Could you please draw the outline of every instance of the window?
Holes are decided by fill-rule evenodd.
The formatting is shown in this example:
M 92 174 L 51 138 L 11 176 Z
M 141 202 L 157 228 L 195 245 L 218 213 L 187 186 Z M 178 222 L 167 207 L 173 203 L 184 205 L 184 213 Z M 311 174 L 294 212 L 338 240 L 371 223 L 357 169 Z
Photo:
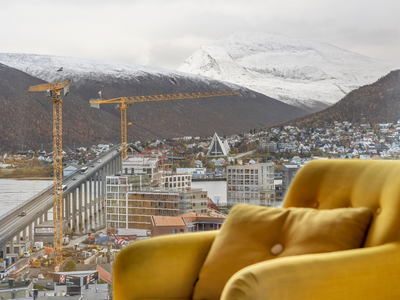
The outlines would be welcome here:
M 172 229 L 172 233 L 175 234 L 177 233 L 177 230 L 176 229 Z

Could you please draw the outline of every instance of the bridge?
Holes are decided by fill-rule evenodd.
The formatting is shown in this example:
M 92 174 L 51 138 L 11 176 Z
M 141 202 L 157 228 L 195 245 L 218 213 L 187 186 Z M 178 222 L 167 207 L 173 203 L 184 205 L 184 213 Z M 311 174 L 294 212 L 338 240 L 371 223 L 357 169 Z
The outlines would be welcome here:
M 122 163 L 121 155 L 121 151 L 118 151 L 119 146 L 115 146 L 100 155 L 93 161 L 83 166 L 89 167 L 87 172 L 81 174 L 80 169 L 68 176 L 63 178 L 63 184 L 68 186 L 63 192 L 63 232 L 87 232 L 91 229 L 98 229 L 105 226 L 106 192 L 106 176 L 120 172 Z M 35 227 L 48 220 L 48 213 L 53 207 L 53 185 L 26 201 L 21 205 L 11 210 L 1 217 L 0 224 L 0 249 L 3 253 L 3 258 L 8 254 L 13 254 L 15 243 L 33 241 L 34 234 L 33 233 Z M 27 215 L 22 216 L 22 212 Z

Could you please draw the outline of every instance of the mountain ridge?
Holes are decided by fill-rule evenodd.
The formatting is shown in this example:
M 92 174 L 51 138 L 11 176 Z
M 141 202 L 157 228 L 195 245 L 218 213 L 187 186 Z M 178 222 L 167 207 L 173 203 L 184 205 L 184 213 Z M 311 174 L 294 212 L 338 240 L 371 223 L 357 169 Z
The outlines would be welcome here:
M 111 105 L 101 105 L 100 111 L 90 107 L 89 100 L 98 96 L 98 91 L 102 91 L 103 99 L 144 95 L 170 94 L 180 92 L 205 92 L 235 90 L 240 92 L 240 96 L 228 96 L 213 98 L 136 103 L 127 110 L 128 122 L 132 122 L 133 126 L 128 128 L 128 141 L 168 138 L 191 135 L 200 136 L 209 135 L 217 131 L 221 134 L 231 134 L 265 126 L 307 114 L 310 111 L 288 105 L 264 95 L 236 85 L 206 78 L 175 72 L 144 72 L 140 70 L 131 77 L 127 77 L 122 67 L 118 75 L 113 77 L 114 69 L 105 69 L 104 64 L 97 68 L 85 68 L 84 63 L 80 68 L 78 74 L 74 76 L 74 63 L 83 61 L 73 59 L 72 65 L 65 59 L 57 61 L 57 57 L 43 57 L 35 55 L 19 55 L 24 61 L 13 62 L 9 57 L 8 65 L 19 65 L 20 69 L 37 74 L 44 74 L 48 80 L 63 80 L 69 76 L 71 80 L 70 93 L 63 101 L 63 142 L 66 148 L 75 144 L 85 146 L 89 146 L 95 143 L 105 142 L 120 143 L 120 112 Z M 0 142 L 0 150 L 20 149 L 21 144 L 38 149 L 43 143 L 47 150 L 52 146 L 51 131 L 51 101 L 42 93 L 27 93 L 29 86 L 44 83 L 44 81 L 12 67 L 3 65 L 0 69 L 0 98 L 3 109 L 0 121 L 1 128 L 6 129 Z M 3 53 L 0 57 L 0 63 L 6 59 Z M 56 71 L 63 66 L 63 72 Z M 35 66 L 40 66 L 38 72 Z M 14 117 L 18 113 L 20 117 Z
M 395 68 L 388 63 L 382 62 L 320 41 L 309 41 L 281 36 L 254 32 L 235 32 L 208 45 L 204 45 L 183 62 L 177 70 L 189 73 L 207 76 L 211 78 L 230 82 L 241 85 L 284 102 L 300 106 L 312 107 L 318 104 L 332 105 L 341 99 L 349 92 L 363 85 L 371 83 Z
M 292 125 L 300 128 L 309 127 L 314 128 L 324 126 L 325 123 L 333 124 L 334 121 L 342 122 L 347 121 L 354 124 L 369 123 L 369 124 L 388 123 L 396 123 L 400 118 L 400 70 L 395 70 L 371 84 L 363 86 L 351 92 L 341 100 L 325 110 L 313 113 L 309 115 L 281 123 L 277 125 Z

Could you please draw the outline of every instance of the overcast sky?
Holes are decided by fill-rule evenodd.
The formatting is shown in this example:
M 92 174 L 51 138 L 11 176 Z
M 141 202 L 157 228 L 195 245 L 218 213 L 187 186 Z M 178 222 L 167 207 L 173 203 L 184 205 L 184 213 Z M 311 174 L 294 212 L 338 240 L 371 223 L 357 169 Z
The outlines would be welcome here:
M 235 31 L 253 31 L 284 35 L 290 37 L 327 42 L 339 47 L 381 60 L 394 62 L 400 66 L 400 0 L 241 0 L 112 0 L 73 0 L 65 1 L 51 0 L 0 0 L 0 53 L 29 53 L 77 57 L 90 59 L 114 61 L 176 69 L 181 63 L 201 46 L 210 43 Z

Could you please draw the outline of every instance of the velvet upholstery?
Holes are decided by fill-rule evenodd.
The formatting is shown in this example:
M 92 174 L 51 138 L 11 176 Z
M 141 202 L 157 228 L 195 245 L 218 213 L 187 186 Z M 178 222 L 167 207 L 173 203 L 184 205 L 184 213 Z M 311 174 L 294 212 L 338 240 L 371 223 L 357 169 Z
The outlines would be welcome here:
M 308 208 L 271 208 L 245 204 L 237 204 L 233 208 L 214 241 L 199 274 L 199 278 L 194 290 L 193 299 L 219 300 L 223 289 L 228 280 L 238 271 L 250 265 L 260 262 L 289 256 L 316 253 L 322 253 L 360 248 L 363 244 L 365 235 L 372 218 L 372 211 L 368 208 L 363 207 L 357 208 L 341 208 L 326 210 L 319 210 Z
M 320 210 L 351 207 L 369 207 L 373 212 L 374 216 L 369 228 L 363 248 L 326 253 L 291 256 L 260 262 L 246 267 L 235 273 L 225 285 L 221 298 L 223 300 L 250 299 L 295 300 L 331 300 L 400 299 L 400 286 L 397 281 L 400 271 L 400 161 L 319 160 L 307 163 L 296 175 L 285 198 L 283 207 L 308 207 Z M 218 232 L 211 232 L 184 234 L 150 239 L 133 243 L 122 250 L 118 257 L 114 267 L 114 299 L 119 300 L 150 299 L 191 299 L 196 281 L 203 264 Z

